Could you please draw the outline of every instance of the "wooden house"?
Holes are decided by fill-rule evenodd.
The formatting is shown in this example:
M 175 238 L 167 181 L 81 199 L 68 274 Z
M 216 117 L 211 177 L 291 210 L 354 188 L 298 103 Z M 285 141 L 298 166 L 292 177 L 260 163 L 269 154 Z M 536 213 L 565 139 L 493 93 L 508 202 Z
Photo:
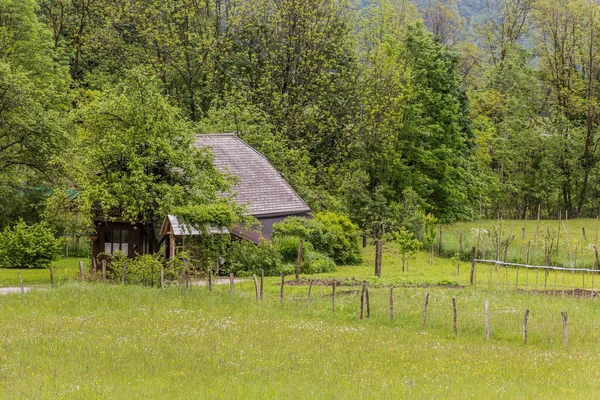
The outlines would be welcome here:
M 257 244 L 262 240 L 271 240 L 273 225 L 289 216 L 309 217 L 310 208 L 285 180 L 282 174 L 275 169 L 265 157 L 234 134 L 201 134 L 196 137 L 194 145 L 199 148 L 209 148 L 214 155 L 213 163 L 223 173 L 228 173 L 238 177 L 238 181 L 232 188 L 236 203 L 246 205 L 249 211 L 262 225 L 256 229 L 244 230 L 238 227 L 233 227 L 230 233 L 219 227 L 209 227 L 211 232 L 217 234 L 229 233 L 234 236 Z M 119 249 L 130 256 L 137 254 L 151 253 L 158 250 L 152 247 L 149 239 L 148 224 L 131 224 L 96 220 L 97 237 L 93 247 L 94 256 L 102 252 L 111 253 Z M 181 246 L 183 236 L 199 234 L 195 228 L 183 225 L 173 214 L 165 218 L 156 237 L 162 237 L 167 247 L 167 256 L 174 256 L 176 247 Z

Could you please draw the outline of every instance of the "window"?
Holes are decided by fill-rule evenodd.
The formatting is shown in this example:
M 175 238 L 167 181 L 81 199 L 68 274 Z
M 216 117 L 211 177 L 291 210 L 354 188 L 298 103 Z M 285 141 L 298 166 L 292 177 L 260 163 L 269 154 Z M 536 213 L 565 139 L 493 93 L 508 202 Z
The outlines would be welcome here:
M 104 239 L 105 245 L 104 252 L 108 254 L 113 254 L 120 250 L 127 255 L 129 247 L 129 230 L 105 230 L 104 236 L 105 235 Z

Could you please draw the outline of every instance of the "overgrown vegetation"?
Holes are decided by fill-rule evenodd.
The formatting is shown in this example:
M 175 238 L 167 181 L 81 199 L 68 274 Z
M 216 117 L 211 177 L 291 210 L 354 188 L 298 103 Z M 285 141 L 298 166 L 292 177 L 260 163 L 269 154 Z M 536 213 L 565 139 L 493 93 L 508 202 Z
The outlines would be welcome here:
M 12 227 L 6 227 L 0 234 L 0 267 L 25 268 L 46 268 L 59 257 L 60 242 L 55 238 L 51 229 L 44 223 L 28 225 L 22 220 Z

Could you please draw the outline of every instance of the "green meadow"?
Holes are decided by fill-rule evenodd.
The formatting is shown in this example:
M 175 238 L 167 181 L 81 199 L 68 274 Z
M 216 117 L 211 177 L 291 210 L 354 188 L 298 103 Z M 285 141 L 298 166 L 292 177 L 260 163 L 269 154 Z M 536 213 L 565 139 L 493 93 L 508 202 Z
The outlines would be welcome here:
M 386 247 L 381 278 L 373 279 L 374 251 L 367 247 L 362 265 L 340 267 L 334 273 L 303 277 L 314 281 L 309 304 L 307 285 L 284 285 L 284 300 L 280 302 L 280 277 L 266 277 L 263 302 L 256 300 L 253 280 L 238 282 L 232 295 L 228 285 L 216 285 L 211 292 L 205 286 L 154 288 L 130 285 L 77 282 L 78 259 L 61 260 L 54 268 L 64 276 L 53 289 L 48 284 L 48 271 L 22 271 L 25 284 L 36 290 L 0 296 L 0 338 L 0 397 L 5 398 L 357 398 L 569 398 L 592 397 L 600 388 L 600 351 L 600 302 L 585 296 L 571 297 L 569 290 L 554 295 L 544 294 L 540 275 L 538 291 L 533 290 L 534 277 L 531 270 L 527 287 L 515 288 L 516 270 L 477 265 L 478 287 L 469 286 L 470 261 L 435 257 L 432 264 L 427 253 L 417 254 L 403 273 L 399 257 L 391 245 Z M 361 281 L 369 281 L 370 317 L 359 319 Z M 15 270 L 1 270 L 0 285 L 13 286 L 18 283 Z M 568 311 L 568 343 L 565 349 L 561 311 Z M 484 302 L 489 301 L 490 338 L 486 338 Z M 523 342 L 523 318 L 525 310 L 529 309 L 527 343 Z M 324 284 L 334 278 L 339 282 L 332 311 L 332 287 Z M 458 334 L 454 332 L 452 298 L 457 304 Z M 394 316 L 390 318 L 390 287 L 394 286 Z M 425 324 L 423 328 L 423 307 L 426 294 L 430 295 Z M 507 273 L 511 284 L 501 283 Z

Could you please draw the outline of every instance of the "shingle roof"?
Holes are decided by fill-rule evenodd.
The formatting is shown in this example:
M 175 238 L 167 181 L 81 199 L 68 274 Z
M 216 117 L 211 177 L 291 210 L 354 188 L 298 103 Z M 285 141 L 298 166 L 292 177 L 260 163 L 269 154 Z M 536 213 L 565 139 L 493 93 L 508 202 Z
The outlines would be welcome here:
M 237 194 L 235 200 L 240 204 L 247 204 L 250 211 L 254 216 L 267 215 L 277 215 L 298 213 L 311 211 L 304 201 L 291 187 L 282 176 L 269 162 L 263 155 L 233 134 L 198 134 L 194 145 L 200 148 L 208 147 L 214 155 L 214 164 L 223 173 L 230 173 L 240 178 L 239 182 L 232 187 L 232 191 Z
M 195 227 L 190 224 L 182 223 L 177 216 L 169 214 L 163 223 L 161 230 L 160 235 L 164 235 L 172 232 L 175 236 L 198 235 L 205 232 L 201 232 Z M 207 233 L 216 234 L 228 234 L 229 230 L 225 227 L 216 227 L 208 224 L 205 228 Z

